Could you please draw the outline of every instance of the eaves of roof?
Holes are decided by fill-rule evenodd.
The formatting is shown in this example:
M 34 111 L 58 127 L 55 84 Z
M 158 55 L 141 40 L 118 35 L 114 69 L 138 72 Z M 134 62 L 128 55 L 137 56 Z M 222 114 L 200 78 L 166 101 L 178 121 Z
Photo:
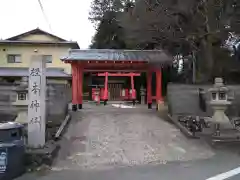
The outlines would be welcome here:
M 29 69 L 27 68 L 5 67 L 0 67 L 0 77 L 27 77 L 29 72 Z M 46 76 L 49 77 L 66 78 L 71 78 L 71 75 L 64 72 L 64 69 L 60 68 L 47 68 L 46 71 Z
M 52 45 L 64 46 L 68 45 L 69 46 L 72 48 L 76 49 L 80 49 L 80 48 L 77 42 L 75 41 L 64 41 L 60 42 L 44 41 L 25 41 L 21 40 L 17 41 L 7 40 L 0 40 L 0 45 L 14 45 L 12 44 L 19 45 L 49 45 L 54 46 Z
M 109 49 L 97 49 L 79 50 L 74 49 L 70 50 L 68 55 L 60 59 L 63 61 L 89 61 L 93 60 L 102 61 L 142 61 L 151 63 L 166 64 L 171 64 L 173 61 L 173 57 L 166 52 L 162 50 L 129 50 Z

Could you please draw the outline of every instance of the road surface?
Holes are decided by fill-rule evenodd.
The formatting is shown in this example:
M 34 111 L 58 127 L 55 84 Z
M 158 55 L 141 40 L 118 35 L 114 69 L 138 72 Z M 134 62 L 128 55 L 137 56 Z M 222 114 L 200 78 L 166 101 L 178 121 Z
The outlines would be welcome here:
M 141 108 L 129 109 L 124 109 L 107 106 L 103 107 L 87 108 L 81 112 L 73 113 L 73 117 L 68 129 L 61 142 L 61 148 L 59 155 L 51 169 L 45 173 L 27 174 L 17 180 L 28 180 L 32 179 L 41 180 L 66 180 L 104 180 L 108 179 L 115 180 L 127 180 L 131 179 L 135 180 L 193 180 L 204 180 L 230 170 L 237 168 L 240 164 L 240 160 L 237 147 L 225 147 L 212 148 L 206 142 L 199 140 L 188 139 L 182 135 L 180 131 L 167 121 L 160 118 L 155 111 Z M 232 179 L 240 179 L 240 176 L 235 175 Z

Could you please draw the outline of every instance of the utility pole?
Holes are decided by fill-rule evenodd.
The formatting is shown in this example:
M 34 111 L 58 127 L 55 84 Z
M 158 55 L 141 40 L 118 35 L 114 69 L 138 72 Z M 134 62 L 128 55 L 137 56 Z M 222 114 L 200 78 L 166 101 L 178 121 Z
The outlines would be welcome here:
M 50 32 L 52 32 L 51 24 L 50 23 L 46 14 L 42 3 L 41 0 L 38 0 L 39 5 L 42 13 L 47 24 L 49 28 Z

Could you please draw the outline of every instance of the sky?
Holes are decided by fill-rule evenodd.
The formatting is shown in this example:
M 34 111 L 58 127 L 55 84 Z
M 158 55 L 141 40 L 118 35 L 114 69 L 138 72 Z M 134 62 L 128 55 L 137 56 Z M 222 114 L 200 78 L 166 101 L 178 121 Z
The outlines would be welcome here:
M 29 31 L 38 27 L 39 28 L 46 31 L 63 38 L 67 40 L 77 41 L 81 49 L 86 49 L 90 45 L 93 34 L 94 36 L 95 30 L 92 23 L 88 20 L 88 16 L 90 8 L 91 0 L 41 0 L 43 6 L 49 23 L 46 21 L 39 5 L 38 0 L 0 0 L 0 8 L 1 6 L 0 15 L 0 38 L 5 39 L 25 32 Z M 49 26 L 50 23 L 51 29 Z

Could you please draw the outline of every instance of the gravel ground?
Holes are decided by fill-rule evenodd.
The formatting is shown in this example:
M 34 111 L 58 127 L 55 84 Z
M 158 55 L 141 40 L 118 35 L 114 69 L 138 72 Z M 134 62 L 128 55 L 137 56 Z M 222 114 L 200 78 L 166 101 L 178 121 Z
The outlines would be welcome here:
M 69 169 L 78 170 L 82 169 L 86 170 L 94 169 L 98 170 L 122 166 L 131 166 L 149 164 L 165 164 L 172 161 L 185 161 L 199 159 L 206 159 L 214 155 L 214 153 L 208 145 L 199 140 L 190 140 L 185 138 L 180 131 L 166 121 L 159 118 L 154 110 L 150 111 L 140 108 L 130 111 L 131 110 L 115 109 L 106 107 L 102 108 L 99 111 L 95 110 L 85 110 L 73 114 L 72 121 L 66 134 L 62 142 L 62 148 L 55 164 L 52 168 L 53 171 L 59 171 L 65 169 Z

